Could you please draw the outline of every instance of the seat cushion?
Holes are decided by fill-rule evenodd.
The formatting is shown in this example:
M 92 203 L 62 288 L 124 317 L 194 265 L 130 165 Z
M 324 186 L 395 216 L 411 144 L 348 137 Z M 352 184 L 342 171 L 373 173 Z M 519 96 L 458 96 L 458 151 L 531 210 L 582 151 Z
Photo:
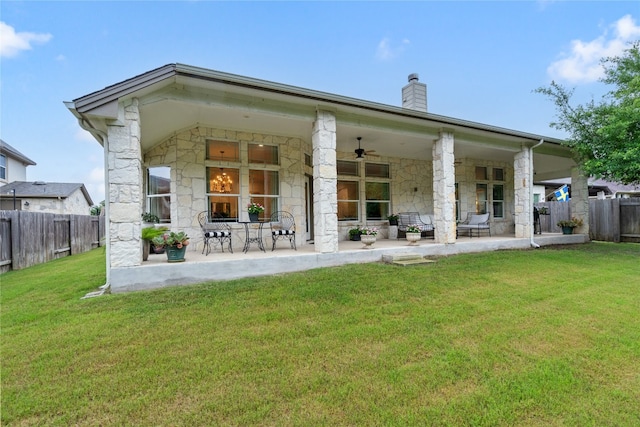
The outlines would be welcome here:
M 292 230 L 273 230 L 272 233 L 274 235 L 294 235 L 296 231 Z
M 205 233 L 205 237 L 210 238 L 217 238 L 226 237 L 230 236 L 230 232 L 228 231 L 209 231 Z

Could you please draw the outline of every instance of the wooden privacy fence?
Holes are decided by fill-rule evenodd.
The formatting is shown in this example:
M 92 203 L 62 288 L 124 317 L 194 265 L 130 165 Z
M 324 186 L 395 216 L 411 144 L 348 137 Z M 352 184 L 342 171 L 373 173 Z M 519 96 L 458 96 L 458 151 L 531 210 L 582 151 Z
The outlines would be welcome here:
M 640 242 L 640 198 L 619 198 L 615 199 L 589 199 L 589 218 L 590 240 L 618 242 Z M 546 207 L 549 215 L 541 215 L 540 219 L 542 232 L 561 232 L 560 228 L 556 225 L 559 220 L 571 218 L 570 202 L 563 202 L 552 201 L 535 204 L 537 208 Z
M 590 227 L 590 238 L 594 240 L 610 241 L 615 242 L 640 242 L 640 198 L 618 198 L 616 199 L 610 199 L 590 200 L 589 205 Z
M 84 252 L 100 246 L 105 234 L 105 217 L 100 216 L 41 213 L 13 210 L 11 211 L 0 211 L 0 274 L 7 271 L 21 269 L 58 258 Z
M 541 231 L 544 233 L 560 233 L 562 230 L 556 225 L 559 220 L 568 219 L 571 217 L 570 202 L 562 202 L 552 201 L 550 202 L 541 202 L 534 205 L 539 209 L 545 207 L 548 213 L 545 215 L 540 215 L 540 219 Z

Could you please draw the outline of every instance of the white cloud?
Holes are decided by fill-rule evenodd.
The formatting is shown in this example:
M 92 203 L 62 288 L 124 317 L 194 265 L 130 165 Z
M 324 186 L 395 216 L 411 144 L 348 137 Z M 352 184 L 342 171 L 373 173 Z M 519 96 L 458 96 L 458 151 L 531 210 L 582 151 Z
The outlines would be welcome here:
M 631 15 L 626 15 L 610 26 L 613 30 L 611 35 L 606 29 L 602 35 L 591 41 L 571 40 L 571 53 L 563 54 L 564 58 L 554 62 L 546 70 L 552 79 L 574 83 L 591 83 L 604 76 L 604 70 L 599 61 L 605 57 L 618 56 L 622 54 L 628 43 L 640 37 L 640 27 L 635 22 Z
M 393 59 L 402 53 L 405 49 L 411 42 L 407 39 L 403 39 L 400 44 L 394 47 L 391 44 L 391 40 L 385 36 L 378 44 L 376 52 L 376 59 L 383 61 L 388 61 Z
M 52 38 L 52 34 L 41 34 L 26 32 L 20 32 L 16 33 L 14 28 L 0 21 L 0 57 L 13 57 L 22 51 L 32 49 L 31 43 L 46 43 Z

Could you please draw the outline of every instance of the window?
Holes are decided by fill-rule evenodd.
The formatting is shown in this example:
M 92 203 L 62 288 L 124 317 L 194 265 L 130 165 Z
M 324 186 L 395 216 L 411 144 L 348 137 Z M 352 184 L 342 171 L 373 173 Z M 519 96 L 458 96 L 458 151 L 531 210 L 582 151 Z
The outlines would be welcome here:
M 312 164 L 312 159 L 311 155 L 305 153 L 304 156 L 304 162 L 306 166 L 310 167 L 314 166 Z
M 7 159 L 5 155 L 0 155 L 0 179 L 5 180 L 7 179 L 6 169 L 7 165 Z
M 504 181 L 504 169 L 500 168 L 493 168 L 493 180 L 496 181 Z
M 492 195 L 493 195 L 492 201 L 493 211 L 493 218 L 504 218 L 504 189 L 503 185 L 493 185 Z
M 278 211 L 279 183 L 279 175 L 278 171 L 268 170 L 249 170 L 249 177 L 250 202 L 260 203 L 266 208 L 261 214 L 261 220 L 270 218 L 271 214 Z
M 337 175 L 355 176 L 359 176 L 359 170 L 358 166 L 359 164 L 358 162 L 339 160 L 337 162 Z
M 358 180 L 339 179 L 337 188 L 338 208 L 338 220 L 342 221 L 351 220 L 382 220 L 387 218 L 391 211 L 390 204 L 390 169 L 388 164 L 337 160 L 337 174 L 342 177 L 358 177 Z M 360 188 L 364 188 L 364 205 L 361 204 Z M 364 218 L 361 218 L 361 209 L 364 209 Z M 360 175 L 362 171 L 360 164 L 364 170 L 364 177 Z
M 226 161 L 239 162 L 239 143 L 236 141 L 229 141 L 207 140 L 206 157 L 207 160 L 213 160 Z
M 488 179 L 487 176 L 487 168 L 485 167 L 476 166 L 475 171 L 475 176 L 476 180 L 486 181 Z
M 455 183 L 455 216 L 456 220 L 460 220 L 460 202 L 459 191 L 459 187 L 458 183 Z
M 359 183 L 356 181 L 350 181 L 338 180 L 337 185 L 338 215 L 338 220 L 358 220 L 359 214 L 358 210 L 359 204 Z
M 365 174 L 367 178 L 375 177 L 376 178 L 389 178 L 390 176 L 389 169 L 389 165 L 387 164 L 365 163 Z
M 248 146 L 248 153 L 249 163 L 254 163 L 270 165 L 277 165 L 279 157 L 278 154 L 278 146 L 274 146 L 261 144 L 256 144 L 250 143 Z
M 390 212 L 389 205 L 390 207 L 390 186 L 388 182 L 365 182 L 366 204 L 366 220 L 379 220 L 386 219 Z
M 230 168 L 208 167 L 206 171 L 207 175 L 207 189 L 209 216 L 212 218 L 225 221 L 237 221 L 238 217 L 239 183 L 239 169 L 235 168 Z
M 487 212 L 487 197 L 488 193 L 487 184 L 476 184 L 476 214 L 483 214 Z
M 150 167 L 147 172 L 147 208 L 150 213 L 158 216 L 161 223 L 171 223 L 170 208 L 170 167 Z

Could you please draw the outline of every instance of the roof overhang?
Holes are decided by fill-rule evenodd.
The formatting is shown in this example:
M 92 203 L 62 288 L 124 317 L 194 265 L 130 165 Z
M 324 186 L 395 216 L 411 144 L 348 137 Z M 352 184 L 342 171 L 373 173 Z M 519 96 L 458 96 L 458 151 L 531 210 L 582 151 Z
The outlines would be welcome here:
M 84 96 L 66 104 L 79 121 L 82 127 L 89 131 L 102 143 L 108 125 L 119 121 L 119 103 L 138 98 L 141 117 L 142 150 L 146 151 L 172 134 L 198 125 L 299 137 L 309 140 L 318 109 L 335 112 L 337 123 L 337 150 L 351 153 L 357 146 L 356 137 L 362 137 L 363 148 L 376 151 L 376 155 L 430 159 L 432 144 L 444 130 L 454 133 L 456 158 L 485 158 L 488 152 L 491 159 L 513 161 L 513 154 L 525 147 L 532 147 L 542 140 L 546 143 L 535 150 L 534 162 L 548 164 L 549 169 L 537 171 L 545 176 L 555 176 L 559 168 L 565 173 L 575 164 L 569 149 L 561 145 L 561 140 L 474 122 L 277 83 L 181 64 L 169 64 Z

